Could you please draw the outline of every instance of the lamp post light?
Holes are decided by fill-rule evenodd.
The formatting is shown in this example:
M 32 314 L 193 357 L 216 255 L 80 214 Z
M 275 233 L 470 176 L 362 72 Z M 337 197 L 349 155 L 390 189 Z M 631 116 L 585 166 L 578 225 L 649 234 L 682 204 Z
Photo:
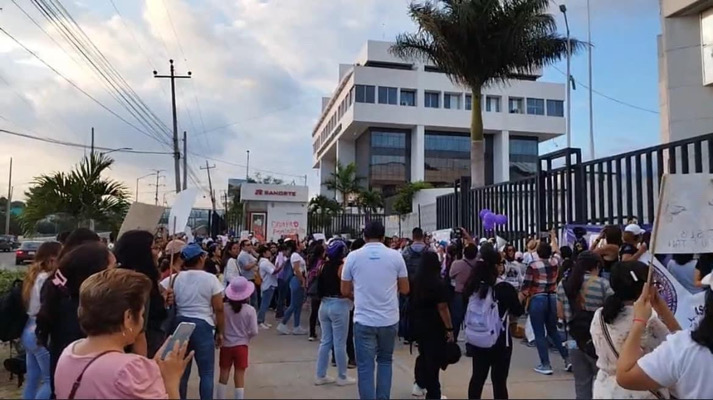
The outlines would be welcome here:
M 137 178 L 136 181 L 135 201 L 136 202 L 138 202 L 139 190 L 139 181 L 144 178 L 155 175 L 154 173 L 150 173 L 150 174 L 145 175 Z
M 566 100 L 567 104 L 566 117 L 566 129 L 567 147 L 571 148 L 571 39 L 570 28 L 568 23 L 567 10 L 566 5 L 562 4 L 558 6 L 564 17 L 566 30 L 567 50 L 566 69 L 567 81 Z
M 132 148 L 124 147 L 122 148 L 113 149 L 103 152 L 99 152 L 100 156 L 103 156 L 114 152 L 125 151 L 130 151 L 134 149 Z

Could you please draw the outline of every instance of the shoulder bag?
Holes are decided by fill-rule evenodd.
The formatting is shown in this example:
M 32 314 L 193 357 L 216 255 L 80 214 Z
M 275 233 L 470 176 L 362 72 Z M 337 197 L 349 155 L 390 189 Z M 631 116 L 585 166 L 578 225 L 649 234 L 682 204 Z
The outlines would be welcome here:
M 161 329 L 166 335 L 170 335 L 175 327 L 175 323 L 177 316 L 177 308 L 175 292 L 174 287 L 177 277 L 180 273 L 180 270 L 173 275 L 169 278 L 169 288 L 173 291 L 174 295 L 173 304 L 167 306 L 166 311 L 166 317 L 161 325 Z
M 115 350 L 108 350 L 99 354 L 89 361 L 85 367 L 82 370 L 79 375 L 76 379 L 72 386 L 71 390 L 67 398 L 70 400 L 74 400 L 76 393 L 79 388 L 81 384 L 82 380 L 84 374 L 87 370 L 96 360 L 105 355 L 109 353 L 119 352 Z

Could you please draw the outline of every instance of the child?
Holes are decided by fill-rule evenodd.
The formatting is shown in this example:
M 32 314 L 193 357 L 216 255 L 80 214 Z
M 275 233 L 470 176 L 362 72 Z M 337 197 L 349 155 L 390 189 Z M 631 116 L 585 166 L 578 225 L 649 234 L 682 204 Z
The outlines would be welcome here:
M 258 334 L 257 312 L 249 303 L 250 297 L 255 289 L 254 284 L 243 277 L 235 277 L 230 282 L 225 291 L 227 305 L 224 312 L 225 316 L 225 329 L 223 342 L 219 356 L 220 375 L 216 395 L 216 399 L 226 399 L 227 384 L 231 367 L 235 367 L 234 378 L 235 390 L 234 399 L 244 399 L 244 385 L 245 371 L 248 366 L 248 346 L 250 339 Z

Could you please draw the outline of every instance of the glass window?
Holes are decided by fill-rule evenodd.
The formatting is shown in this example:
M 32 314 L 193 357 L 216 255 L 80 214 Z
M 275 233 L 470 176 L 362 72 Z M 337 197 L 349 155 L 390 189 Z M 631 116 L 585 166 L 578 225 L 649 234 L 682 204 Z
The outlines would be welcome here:
M 405 89 L 401 89 L 400 93 L 401 97 L 400 100 L 400 104 L 403 106 L 416 106 L 416 92 L 415 90 Z
M 386 87 L 380 86 L 378 90 L 378 104 L 391 104 L 395 105 L 398 104 L 397 99 L 397 88 L 391 87 Z
M 472 95 L 470 94 L 466 94 L 465 97 L 465 110 L 471 110 L 472 108 Z
M 499 96 L 495 96 L 487 95 L 486 97 L 486 101 L 485 108 L 486 112 L 501 112 L 501 97 Z
M 365 85 L 356 85 L 356 102 L 365 103 L 375 103 L 375 86 Z
M 461 95 L 459 94 L 446 93 L 444 96 L 444 108 L 449 109 L 460 109 Z
M 549 100 L 548 98 L 547 103 L 547 115 L 549 116 L 564 117 L 564 102 L 560 100 Z
M 389 148 L 406 149 L 406 134 L 402 132 L 385 132 L 373 131 L 371 137 L 371 144 L 372 148 Z
M 510 136 L 509 143 L 509 147 L 510 163 L 509 167 L 511 180 L 517 180 L 531 176 L 536 173 L 539 156 L 539 148 L 538 139 L 533 137 L 517 136 Z
M 432 92 L 426 91 L 425 94 L 424 105 L 428 108 L 439 108 L 440 106 L 440 92 Z
M 523 114 L 525 113 L 524 104 L 524 98 L 510 97 L 508 106 L 509 104 L 508 110 L 509 108 L 509 113 L 514 114 Z
M 545 103 L 544 99 L 536 98 L 527 98 L 527 114 L 534 115 L 545 115 Z

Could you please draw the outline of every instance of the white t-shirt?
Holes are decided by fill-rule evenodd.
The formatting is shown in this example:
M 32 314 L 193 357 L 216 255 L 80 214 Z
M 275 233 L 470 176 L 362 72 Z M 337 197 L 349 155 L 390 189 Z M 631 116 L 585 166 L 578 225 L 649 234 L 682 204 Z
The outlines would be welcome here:
M 43 286 L 46 280 L 49 276 L 49 272 L 40 272 L 37 276 L 34 283 L 30 293 L 30 297 L 27 315 L 31 317 L 35 317 L 38 313 L 40 309 L 41 305 L 40 298 L 40 293 Z
M 342 272 L 342 280 L 353 282 L 355 305 L 354 321 L 366 326 L 377 327 L 384 327 L 397 324 L 399 320 L 399 308 L 397 282 L 398 278 L 408 278 L 408 273 L 404 259 L 398 251 L 390 249 L 379 243 L 368 243 L 360 249 L 352 252 L 347 256 Z
M 226 264 L 226 267 L 223 276 L 223 285 L 226 287 L 233 278 L 240 276 L 240 272 L 236 258 L 230 258 Z
M 300 264 L 300 269 L 303 275 L 307 274 L 306 273 L 306 263 L 302 256 L 297 252 L 293 252 L 290 257 L 290 261 L 293 269 L 297 262 L 298 263 Z
M 212 306 L 212 300 L 213 296 L 223 293 L 223 287 L 215 275 L 202 270 L 189 270 L 187 271 L 181 271 L 175 279 L 173 288 L 178 315 L 191 318 L 203 319 L 211 325 L 215 327 L 214 314 Z M 161 285 L 165 288 L 169 288 L 170 284 L 170 276 L 161 281 Z
M 710 376 L 710 367 L 713 363 L 713 353 L 707 348 L 700 345 L 693 341 L 689 330 L 682 330 L 668 336 L 664 342 L 650 353 L 643 356 L 638 362 L 639 367 L 652 379 L 664 387 L 668 387 L 673 395 L 681 399 L 709 399 L 713 398 L 713 380 Z
M 265 258 L 261 258 L 258 265 L 259 269 L 260 276 L 262 279 L 261 287 L 261 291 L 264 291 L 272 287 L 278 287 L 278 279 L 274 272 L 276 268 L 269 259 Z

